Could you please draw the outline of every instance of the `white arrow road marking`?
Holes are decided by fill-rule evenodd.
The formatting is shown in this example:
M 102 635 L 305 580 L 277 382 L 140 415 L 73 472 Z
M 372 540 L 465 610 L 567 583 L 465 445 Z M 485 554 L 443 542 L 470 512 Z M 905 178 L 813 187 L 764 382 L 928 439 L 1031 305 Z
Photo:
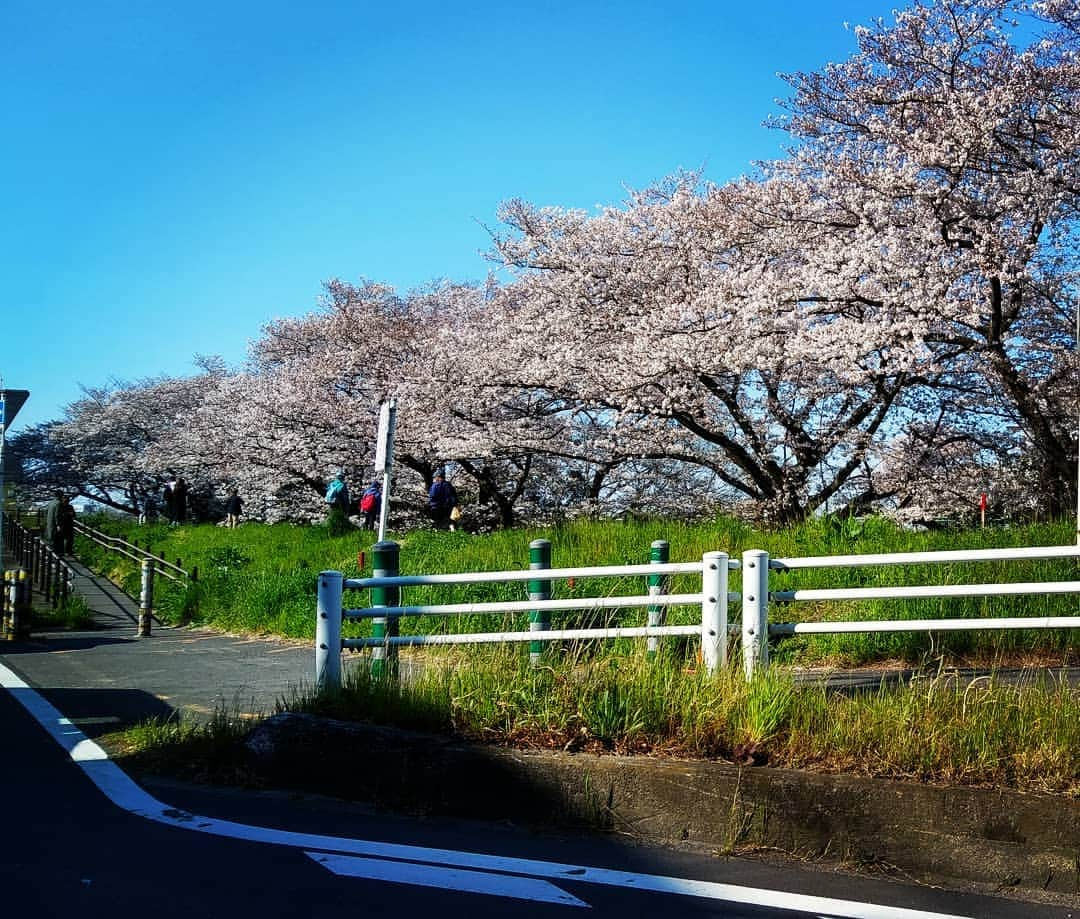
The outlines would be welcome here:
M 644 874 L 560 863 L 286 831 L 195 815 L 167 806 L 147 793 L 108 758 L 105 752 L 4 665 L 0 664 L 0 685 L 8 690 L 65 750 L 99 789 L 116 805 L 137 816 L 176 827 L 234 839 L 373 858 L 541 878 L 557 882 L 586 883 L 763 906 L 817 915 L 825 914 L 833 919 L 962 919 L 966 917 L 912 909 L 667 876 Z
M 314 852 L 307 851 L 307 855 L 336 874 L 350 877 L 500 896 L 588 908 L 589 904 L 569 894 L 547 881 L 537 879 L 454 868 Z

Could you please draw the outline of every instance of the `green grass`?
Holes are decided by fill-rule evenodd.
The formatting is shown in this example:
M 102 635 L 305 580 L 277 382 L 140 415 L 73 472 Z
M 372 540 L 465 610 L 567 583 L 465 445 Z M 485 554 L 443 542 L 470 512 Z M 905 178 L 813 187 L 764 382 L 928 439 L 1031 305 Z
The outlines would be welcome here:
M 711 678 L 670 656 L 656 662 L 640 654 L 617 658 L 607 654 L 577 661 L 574 666 L 531 669 L 525 661 L 503 649 L 487 649 L 425 669 L 406 682 L 374 677 L 367 668 L 351 669 L 342 693 L 293 698 L 288 707 L 321 715 L 453 734 L 465 739 L 542 748 L 667 755 L 962 784 L 991 784 L 1080 797 L 1080 690 L 1034 672 L 1017 685 L 993 676 L 972 681 L 945 674 L 850 696 L 817 687 L 796 688 L 791 675 L 776 669 L 748 683 L 730 671 Z
M 653 539 L 670 541 L 672 561 L 697 561 L 707 551 L 724 550 L 737 559 L 745 549 L 762 548 L 775 557 L 1066 544 L 1074 535 L 1069 523 L 957 532 L 911 533 L 879 519 L 849 521 L 818 519 L 778 532 L 757 531 L 738 521 L 724 518 L 706 523 L 579 521 L 551 529 L 502 531 L 483 536 L 421 530 L 400 537 L 402 573 L 527 569 L 529 541 L 541 537 L 551 540 L 554 567 L 646 563 Z M 332 568 L 352 577 L 370 572 L 372 533 L 354 530 L 336 536 L 330 527 L 246 524 L 234 530 L 211 526 L 180 527 L 123 525 L 111 520 L 104 526 L 200 573 L 197 583 L 185 589 L 159 579 L 156 608 L 169 622 L 197 622 L 232 631 L 312 639 L 314 630 L 316 572 Z M 859 634 L 790 637 L 774 643 L 773 656 L 778 663 L 797 666 L 853 666 L 891 660 L 917 665 L 943 661 L 992 663 L 1003 659 L 1075 661 L 1080 645 L 1078 630 Z M 810 588 L 1077 579 L 1077 563 L 1072 560 L 911 566 L 906 568 L 816 569 L 774 573 L 771 589 Z M 1078 609 L 1075 595 L 773 605 L 771 621 L 1075 615 Z M 519 600 L 527 597 L 524 583 L 408 589 L 404 593 L 408 603 Z M 403 619 L 401 634 L 524 628 L 525 616 Z M 79 552 L 95 569 L 107 571 L 136 597 L 139 574 L 134 563 L 80 539 Z M 554 585 L 557 597 L 643 592 L 643 578 L 614 577 Z M 601 613 L 557 613 L 555 625 L 566 628 L 600 623 L 643 624 L 645 610 L 628 608 Z M 700 618 L 694 607 L 671 610 L 670 623 L 693 623 Z M 700 591 L 699 577 L 674 577 L 673 592 Z M 369 624 L 349 621 L 345 635 L 368 635 Z M 367 595 L 349 593 L 344 602 L 351 607 L 367 606 Z M 739 573 L 732 572 L 731 589 L 739 590 Z M 359 568 L 358 553 L 365 553 L 366 572 Z M 737 622 L 738 604 L 729 613 Z
M 81 597 L 74 594 L 62 599 L 56 608 L 49 606 L 40 606 L 34 610 L 35 619 L 42 625 L 57 627 L 73 631 L 87 630 L 94 627 L 94 620 L 86 601 Z
M 122 731 L 103 736 L 100 740 L 113 756 L 122 759 L 126 767 L 143 772 L 175 775 L 189 780 L 232 785 L 257 785 L 259 780 L 249 770 L 243 741 L 252 723 L 224 709 L 218 709 L 207 722 L 186 719 L 178 715 L 169 719 L 154 718 Z

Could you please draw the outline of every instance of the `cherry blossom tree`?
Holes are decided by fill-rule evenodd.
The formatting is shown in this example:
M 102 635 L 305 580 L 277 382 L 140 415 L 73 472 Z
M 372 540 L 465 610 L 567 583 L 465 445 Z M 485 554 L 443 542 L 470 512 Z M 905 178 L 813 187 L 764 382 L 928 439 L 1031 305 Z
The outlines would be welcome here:
M 697 191 L 694 176 L 682 176 L 633 196 L 624 209 L 611 208 L 596 216 L 508 201 L 500 215 L 511 230 L 498 238 L 498 253 L 520 276 L 505 298 L 505 321 L 492 327 L 516 330 L 511 341 L 500 348 L 499 387 L 541 390 L 571 406 L 607 411 L 610 435 L 627 454 L 682 460 L 709 469 L 719 482 L 778 522 L 796 519 L 838 498 L 899 406 L 898 398 L 919 372 L 924 355 L 877 298 L 844 282 L 842 298 L 821 293 L 830 281 L 803 251 L 807 241 L 832 253 L 860 252 L 863 227 L 815 183 L 783 177 Z M 790 219 L 810 209 L 830 232 L 807 234 L 809 223 Z M 865 266 L 863 287 L 876 289 L 896 283 Z M 848 187 L 837 182 L 830 190 L 838 194 Z
M 220 377 L 220 370 L 209 370 L 190 378 L 159 378 L 130 383 L 115 382 L 103 387 L 86 390 L 83 398 L 66 407 L 64 419 L 45 426 L 36 435 L 47 439 L 47 447 L 36 458 L 45 465 L 37 474 L 43 485 L 60 485 L 105 506 L 135 514 L 147 506 L 147 501 L 157 494 L 169 471 L 188 477 L 193 497 L 198 501 L 207 493 L 207 482 L 202 465 L 196 458 L 173 450 L 160 450 L 161 441 L 185 429 L 186 419 Z
M 1075 355 L 1076 289 L 1075 237 L 1080 168 L 1080 78 L 1074 4 L 1046 3 L 1032 5 L 1004 0 L 941 0 L 898 12 L 895 22 L 855 30 L 860 50 L 846 62 L 788 78 L 795 90 L 784 125 L 801 144 L 788 166 L 813 175 L 868 163 L 881 166 L 855 184 L 868 200 L 880 202 L 880 244 L 887 245 L 896 220 L 888 208 L 904 211 L 914 197 L 934 218 L 920 250 L 908 253 L 913 265 L 941 279 L 944 294 L 923 303 L 933 320 L 922 340 L 932 351 L 942 372 L 937 384 L 956 396 L 966 415 L 952 424 L 985 433 L 1012 429 L 1039 469 L 1044 511 L 1057 515 L 1075 501 L 1077 372 Z M 1024 21 L 1036 34 L 1025 47 L 1017 18 L 1035 11 L 1067 27 L 1049 32 Z M 914 181 L 888 182 L 881 178 L 901 173 Z

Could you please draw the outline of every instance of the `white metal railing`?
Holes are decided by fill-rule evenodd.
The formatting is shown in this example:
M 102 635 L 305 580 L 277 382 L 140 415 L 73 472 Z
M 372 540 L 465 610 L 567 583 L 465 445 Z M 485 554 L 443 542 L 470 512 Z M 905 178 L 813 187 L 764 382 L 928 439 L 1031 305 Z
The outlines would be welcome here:
M 699 562 L 683 563 L 657 562 L 635 565 L 566 568 L 534 567 L 529 570 L 398 576 L 396 569 L 396 544 L 382 543 L 376 545 L 376 570 L 371 578 L 345 579 L 339 571 L 325 571 L 319 575 L 316 647 L 316 685 L 325 688 L 341 686 L 341 649 L 372 648 L 373 664 L 385 660 L 398 646 L 538 642 L 585 639 L 646 638 L 652 644 L 663 636 L 699 636 L 703 659 L 710 673 L 726 663 L 729 632 L 728 605 L 739 596 L 728 592 L 728 572 L 740 566 L 724 552 L 707 552 Z M 401 588 L 426 585 L 465 585 L 530 581 L 529 601 L 405 605 L 399 598 Z M 395 626 L 400 617 L 510 614 L 530 613 L 530 630 L 428 635 L 397 635 Z M 648 575 L 650 582 L 647 594 L 551 599 L 550 581 Z M 648 607 L 649 625 L 559 629 L 551 629 L 548 614 L 555 611 Z M 698 606 L 701 610 L 700 624 L 664 625 L 662 611 L 675 606 Z M 373 619 L 373 637 L 341 639 L 341 624 L 344 619 Z M 679 574 L 699 575 L 701 592 L 673 594 L 668 592 L 669 576 Z M 342 608 L 343 590 L 375 590 L 370 608 Z M 381 566 L 379 546 L 395 546 L 389 569 Z
M 1080 611 L 1074 616 L 803 622 L 769 622 L 770 605 L 781 604 L 788 608 L 801 601 L 906 599 L 1080 593 L 1080 581 L 1058 581 L 776 590 L 770 590 L 770 573 L 817 568 L 845 568 L 1080 558 L 1080 545 L 808 557 L 771 558 L 764 550 L 745 551 L 741 563 L 722 552 L 707 552 L 699 562 L 568 568 L 533 567 L 529 570 L 427 575 L 397 575 L 396 543 L 378 543 L 376 569 L 371 578 L 345 579 L 340 572 L 326 571 L 319 578 L 316 648 L 316 683 L 320 686 L 340 686 L 340 650 L 372 648 L 374 661 L 385 661 L 392 648 L 403 646 L 555 641 L 573 639 L 648 638 L 651 646 L 661 636 L 701 636 L 702 659 L 710 673 L 727 662 L 727 634 L 740 632 L 746 678 L 769 664 L 769 637 L 806 634 L 1080 628 Z M 651 577 L 648 595 L 551 599 L 549 591 L 531 589 L 528 601 L 407 605 L 399 601 L 402 587 L 531 581 L 536 582 L 638 575 Z M 546 620 L 530 621 L 530 630 L 406 636 L 396 635 L 396 623 L 401 616 L 480 615 L 527 612 L 540 618 L 553 611 L 594 610 L 646 606 L 651 610 L 648 626 L 565 629 L 552 629 Z M 689 606 L 701 604 L 701 624 L 665 625 L 658 611 L 673 606 Z M 668 575 L 701 574 L 701 593 L 668 594 Z M 373 619 L 371 638 L 340 638 L 343 619 Z M 371 608 L 344 609 L 341 600 L 345 589 L 375 591 Z M 728 592 L 728 570 L 741 570 L 742 591 Z M 741 602 L 741 626 L 728 626 L 729 605 Z M 378 546 L 393 546 L 393 562 L 380 569 Z
M 762 550 L 751 550 L 743 554 L 742 648 L 746 677 L 768 664 L 768 637 L 801 634 L 1080 628 L 1080 616 L 981 618 L 968 619 L 881 620 L 777 623 L 769 621 L 769 603 L 792 604 L 801 601 L 906 599 L 1080 593 L 1080 581 L 1064 581 L 806 589 L 770 591 L 769 572 L 819 568 L 853 568 L 877 566 L 1080 558 L 1080 546 L 1059 546 L 788 558 L 772 558 Z

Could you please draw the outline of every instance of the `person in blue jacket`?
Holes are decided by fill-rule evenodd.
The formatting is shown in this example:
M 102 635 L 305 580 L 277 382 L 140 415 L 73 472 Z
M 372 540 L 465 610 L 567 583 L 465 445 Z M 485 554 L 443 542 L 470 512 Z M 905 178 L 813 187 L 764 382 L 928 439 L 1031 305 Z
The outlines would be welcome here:
M 451 525 L 451 515 L 458 502 L 457 495 L 453 485 L 445 479 L 445 475 L 441 469 L 435 473 L 428 497 L 427 507 L 436 529 L 449 529 Z

